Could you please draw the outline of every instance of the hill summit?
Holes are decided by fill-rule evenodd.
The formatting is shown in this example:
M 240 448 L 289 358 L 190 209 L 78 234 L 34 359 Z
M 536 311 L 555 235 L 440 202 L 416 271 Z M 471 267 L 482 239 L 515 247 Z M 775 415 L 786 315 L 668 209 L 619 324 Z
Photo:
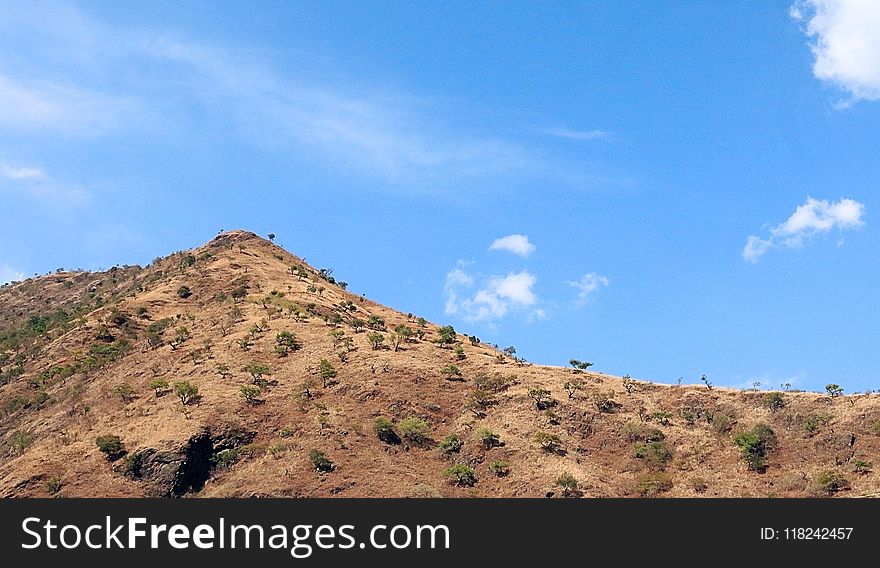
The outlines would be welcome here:
M 880 456 L 880 396 L 732 390 L 710 386 L 671 386 L 592 372 L 587 364 L 566 368 L 534 365 L 441 325 L 385 307 L 347 290 L 347 285 L 252 232 L 230 231 L 193 250 L 175 253 L 145 267 L 123 266 L 99 273 L 63 271 L 0 287 L 0 495 L 12 497 L 187 496 L 393 497 L 696 496 L 739 497 L 864 496 L 880 493 L 880 477 L 872 465 Z

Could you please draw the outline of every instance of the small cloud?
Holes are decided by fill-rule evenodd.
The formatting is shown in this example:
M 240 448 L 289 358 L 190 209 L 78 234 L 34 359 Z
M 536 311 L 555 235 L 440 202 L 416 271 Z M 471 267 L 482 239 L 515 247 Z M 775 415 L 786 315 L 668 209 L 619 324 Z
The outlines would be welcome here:
M 513 308 L 527 308 L 537 303 L 537 297 L 532 289 L 537 280 L 535 276 L 526 271 L 493 277 L 472 295 L 465 298 L 459 298 L 459 289 L 470 288 L 475 280 L 464 271 L 461 260 L 456 266 L 447 275 L 445 289 L 447 296 L 445 310 L 446 315 L 460 315 L 465 321 L 490 321 L 502 318 Z M 543 310 L 537 309 L 532 316 L 539 312 L 543 315 Z
M 864 224 L 861 219 L 864 213 L 864 204 L 851 199 L 842 199 L 836 202 L 831 202 L 808 197 L 805 203 L 797 207 L 794 213 L 783 223 L 771 228 L 768 238 L 762 238 L 753 235 L 748 237 L 742 255 L 746 261 L 755 263 L 772 248 L 787 248 L 794 249 L 801 248 L 806 240 L 817 234 L 826 233 L 834 229 L 843 230 L 856 228 Z
M 0 177 L 13 181 L 26 180 L 36 180 L 45 178 L 45 174 L 41 169 L 30 167 L 18 167 L 0 163 Z
M 578 290 L 578 298 L 575 304 L 580 307 L 586 304 L 590 296 L 602 287 L 606 287 L 611 283 L 607 277 L 592 272 L 584 275 L 577 281 L 569 281 L 566 283 Z
M 488 250 L 505 250 L 523 257 L 527 257 L 536 250 L 536 246 L 530 242 L 527 235 L 517 234 L 513 234 L 493 240 Z
M 0 162 L 0 192 L 6 189 L 16 193 L 25 194 L 35 198 L 49 200 L 55 205 L 78 205 L 89 199 L 89 193 L 76 184 L 65 183 L 54 179 L 42 169 L 30 166 L 13 166 Z
M 845 108 L 860 100 L 880 100 L 880 35 L 877 31 L 880 27 L 880 3 L 873 0 L 797 0 L 790 9 L 790 16 L 797 21 L 805 22 L 804 34 L 816 41 L 810 45 L 814 57 L 813 74 L 817 78 L 850 93 L 851 100 L 838 103 L 836 108 Z
M 5 264 L 0 263 L 0 285 L 12 282 L 24 280 L 24 276 L 23 272 Z
M 580 131 L 559 127 L 553 128 L 545 129 L 543 133 L 556 137 L 577 140 L 593 140 L 606 138 L 610 136 L 610 133 L 606 131 L 595 129 L 587 131 Z

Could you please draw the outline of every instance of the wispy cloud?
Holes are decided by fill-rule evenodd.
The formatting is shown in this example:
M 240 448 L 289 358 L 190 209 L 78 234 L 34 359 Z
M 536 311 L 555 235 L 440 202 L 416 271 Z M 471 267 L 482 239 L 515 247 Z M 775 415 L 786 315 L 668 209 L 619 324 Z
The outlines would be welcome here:
M 578 290 L 576 305 L 582 308 L 588 301 L 590 297 L 601 288 L 609 286 L 610 282 L 607 277 L 592 272 L 584 275 L 577 281 L 569 281 L 566 283 Z
M 8 264 L 0 263 L 0 284 L 5 284 L 11 282 L 24 280 L 24 275 L 21 271 L 10 266 Z
M 53 206 L 71 206 L 83 204 L 90 197 L 89 192 L 78 185 L 58 180 L 48 175 L 42 168 L 31 166 L 12 165 L 0 162 L 0 196 L 4 192 L 46 200 L 51 202 Z
M 512 234 L 494 240 L 488 249 L 493 250 L 504 250 L 523 257 L 527 257 L 536 250 L 536 246 L 530 242 L 527 235 L 519 234 Z
M 880 11 L 880 3 L 875 0 L 799 0 L 792 5 L 790 12 L 794 19 L 805 22 L 805 34 L 816 41 L 810 46 L 815 58 L 813 73 L 819 79 L 847 91 L 852 98 L 839 106 L 847 106 L 856 100 L 880 100 Z
M 794 249 L 802 247 L 805 241 L 818 234 L 826 233 L 834 229 L 843 230 L 852 229 L 863 225 L 864 204 L 848 198 L 833 202 L 808 197 L 805 203 L 797 207 L 794 213 L 784 222 L 771 228 L 769 237 L 765 238 L 752 235 L 748 237 L 742 255 L 745 260 L 754 263 L 770 250 L 776 248 L 785 248 Z
M 596 129 L 583 131 L 579 130 L 574 130 L 562 127 L 556 127 L 552 128 L 544 129 L 544 133 L 551 136 L 575 140 L 593 140 L 607 138 L 611 135 L 607 131 Z

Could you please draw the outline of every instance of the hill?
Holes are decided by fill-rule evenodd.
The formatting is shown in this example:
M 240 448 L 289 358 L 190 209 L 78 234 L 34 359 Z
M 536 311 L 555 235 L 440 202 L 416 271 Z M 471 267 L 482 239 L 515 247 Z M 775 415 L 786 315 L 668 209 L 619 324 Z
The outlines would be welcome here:
M 117 267 L 103 273 L 59 272 L 0 287 L 0 495 L 13 497 L 180 496 L 400 497 L 686 496 L 735 497 L 865 496 L 880 493 L 880 476 L 871 466 L 880 454 L 880 394 L 838 396 L 799 392 L 755 392 L 705 386 L 671 386 L 575 369 L 530 364 L 446 327 L 395 311 L 346 290 L 345 284 L 251 232 L 231 231 L 194 250 L 176 253 L 143 267 Z

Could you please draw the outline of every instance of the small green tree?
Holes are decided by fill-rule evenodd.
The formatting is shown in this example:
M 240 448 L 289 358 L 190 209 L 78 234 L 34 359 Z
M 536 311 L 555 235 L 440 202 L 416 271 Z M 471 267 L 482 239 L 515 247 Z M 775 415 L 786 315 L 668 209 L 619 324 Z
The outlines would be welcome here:
M 455 330 L 453 326 L 447 325 L 448 326 L 443 326 L 438 329 L 438 336 L 437 343 L 442 347 L 450 346 L 457 342 L 457 335 Z
M 367 338 L 372 347 L 373 350 L 378 350 L 382 349 L 384 342 L 384 337 L 381 333 L 377 332 L 372 332 L 367 335 Z
M 113 435 L 104 435 L 96 438 L 96 444 L 98 448 L 105 456 L 108 461 L 115 461 L 123 457 L 126 453 L 124 445 L 119 436 Z
M 326 359 L 321 359 L 319 366 L 319 372 L 323 383 L 323 387 L 327 388 L 328 384 L 337 376 L 337 372 L 331 362 Z
M 126 383 L 121 383 L 114 386 L 114 391 L 121 399 L 125 403 L 132 401 L 136 396 L 136 391 L 130 384 Z
M 836 398 L 840 396 L 844 393 L 844 389 L 836 384 L 832 383 L 825 386 L 826 391 L 832 398 Z
M 262 376 L 271 374 L 269 367 L 262 363 L 252 362 L 245 367 L 245 371 L 251 375 L 252 379 L 252 383 L 261 386 L 265 385 L 266 383 Z
M 285 357 L 292 351 L 298 350 L 300 346 L 294 334 L 288 331 L 282 331 L 276 335 L 276 353 L 281 357 Z
M 443 453 L 448 454 L 458 453 L 463 446 L 464 442 L 457 434 L 450 434 L 443 439 L 439 446 Z
M 780 410 L 785 407 L 786 401 L 782 392 L 768 392 L 763 397 L 763 405 L 772 411 Z
M 546 432 L 537 432 L 534 437 L 535 442 L 537 442 L 545 452 L 552 453 L 556 452 L 560 449 L 561 443 L 561 439 L 557 435 Z
M 576 393 L 584 388 L 584 381 L 580 378 L 576 379 L 570 380 L 563 384 L 563 388 L 567 391 L 569 399 L 573 399 Z
M 162 393 L 166 391 L 169 387 L 169 383 L 166 379 L 157 378 L 149 381 L 148 386 L 149 388 L 154 390 L 155 396 L 156 398 L 160 397 Z
M 187 381 L 182 381 L 174 383 L 174 392 L 184 406 L 189 405 L 197 399 L 199 391 L 198 387 Z
M 556 479 L 555 484 L 558 487 L 562 489 L 564 497 L 569 497 L 578 493 L 578 481 L 574 476 L 567 472 L 565 472 Z
M 551 395 L 551 391 L 543 388 L 533 388 L 528 391 L 529 396 L 535 401 L 537 410 L 542 410 L 551 405 L 552 398 Z
M 766 461 L 767 453 L 775 447 L 776 441 L 776 436 L 772 429 L 765 424 L 757 424 L 749 431 L 741 433 L 734 440 L 735 444 L 740 447 L 743 459 L 745 460 L 749 468 L 754 471 L 763 471 L 766 467 Z
M 575 370 L 579 371 L 583 371 L 587 369 L 593 365 L 593 363 L 579 360 L 577 359 L 569 359 L 569 363 Z
M 469 466 L 462 464 L 457 464 L 443 471 L 443 475 L 451 480 L 452 483 L 461 486 L 466 486 L 471 487 L 476 483 L 477 479 L 474 469 Z
M 426 421 L 417 417 L 411 417 L 403 419 L 399 422 L 398 427 L 401 437 L 409 440 L 415 444 L 421 444 L 425 443 L 430 435 L 430 428 Z
M 240 388 L 240 394 L 245 400 L 247 404 L 252 405 L 256 403 L 262 391 L 258 387 L 251 385 L 242 385 Z
M 481 427 L 476 429 L 474 434 L 476 439 L 482 444 L 484 448 L 488 450 L 501 444 L 500 435 L 496 433 L 491 429 L 487 427 Z

